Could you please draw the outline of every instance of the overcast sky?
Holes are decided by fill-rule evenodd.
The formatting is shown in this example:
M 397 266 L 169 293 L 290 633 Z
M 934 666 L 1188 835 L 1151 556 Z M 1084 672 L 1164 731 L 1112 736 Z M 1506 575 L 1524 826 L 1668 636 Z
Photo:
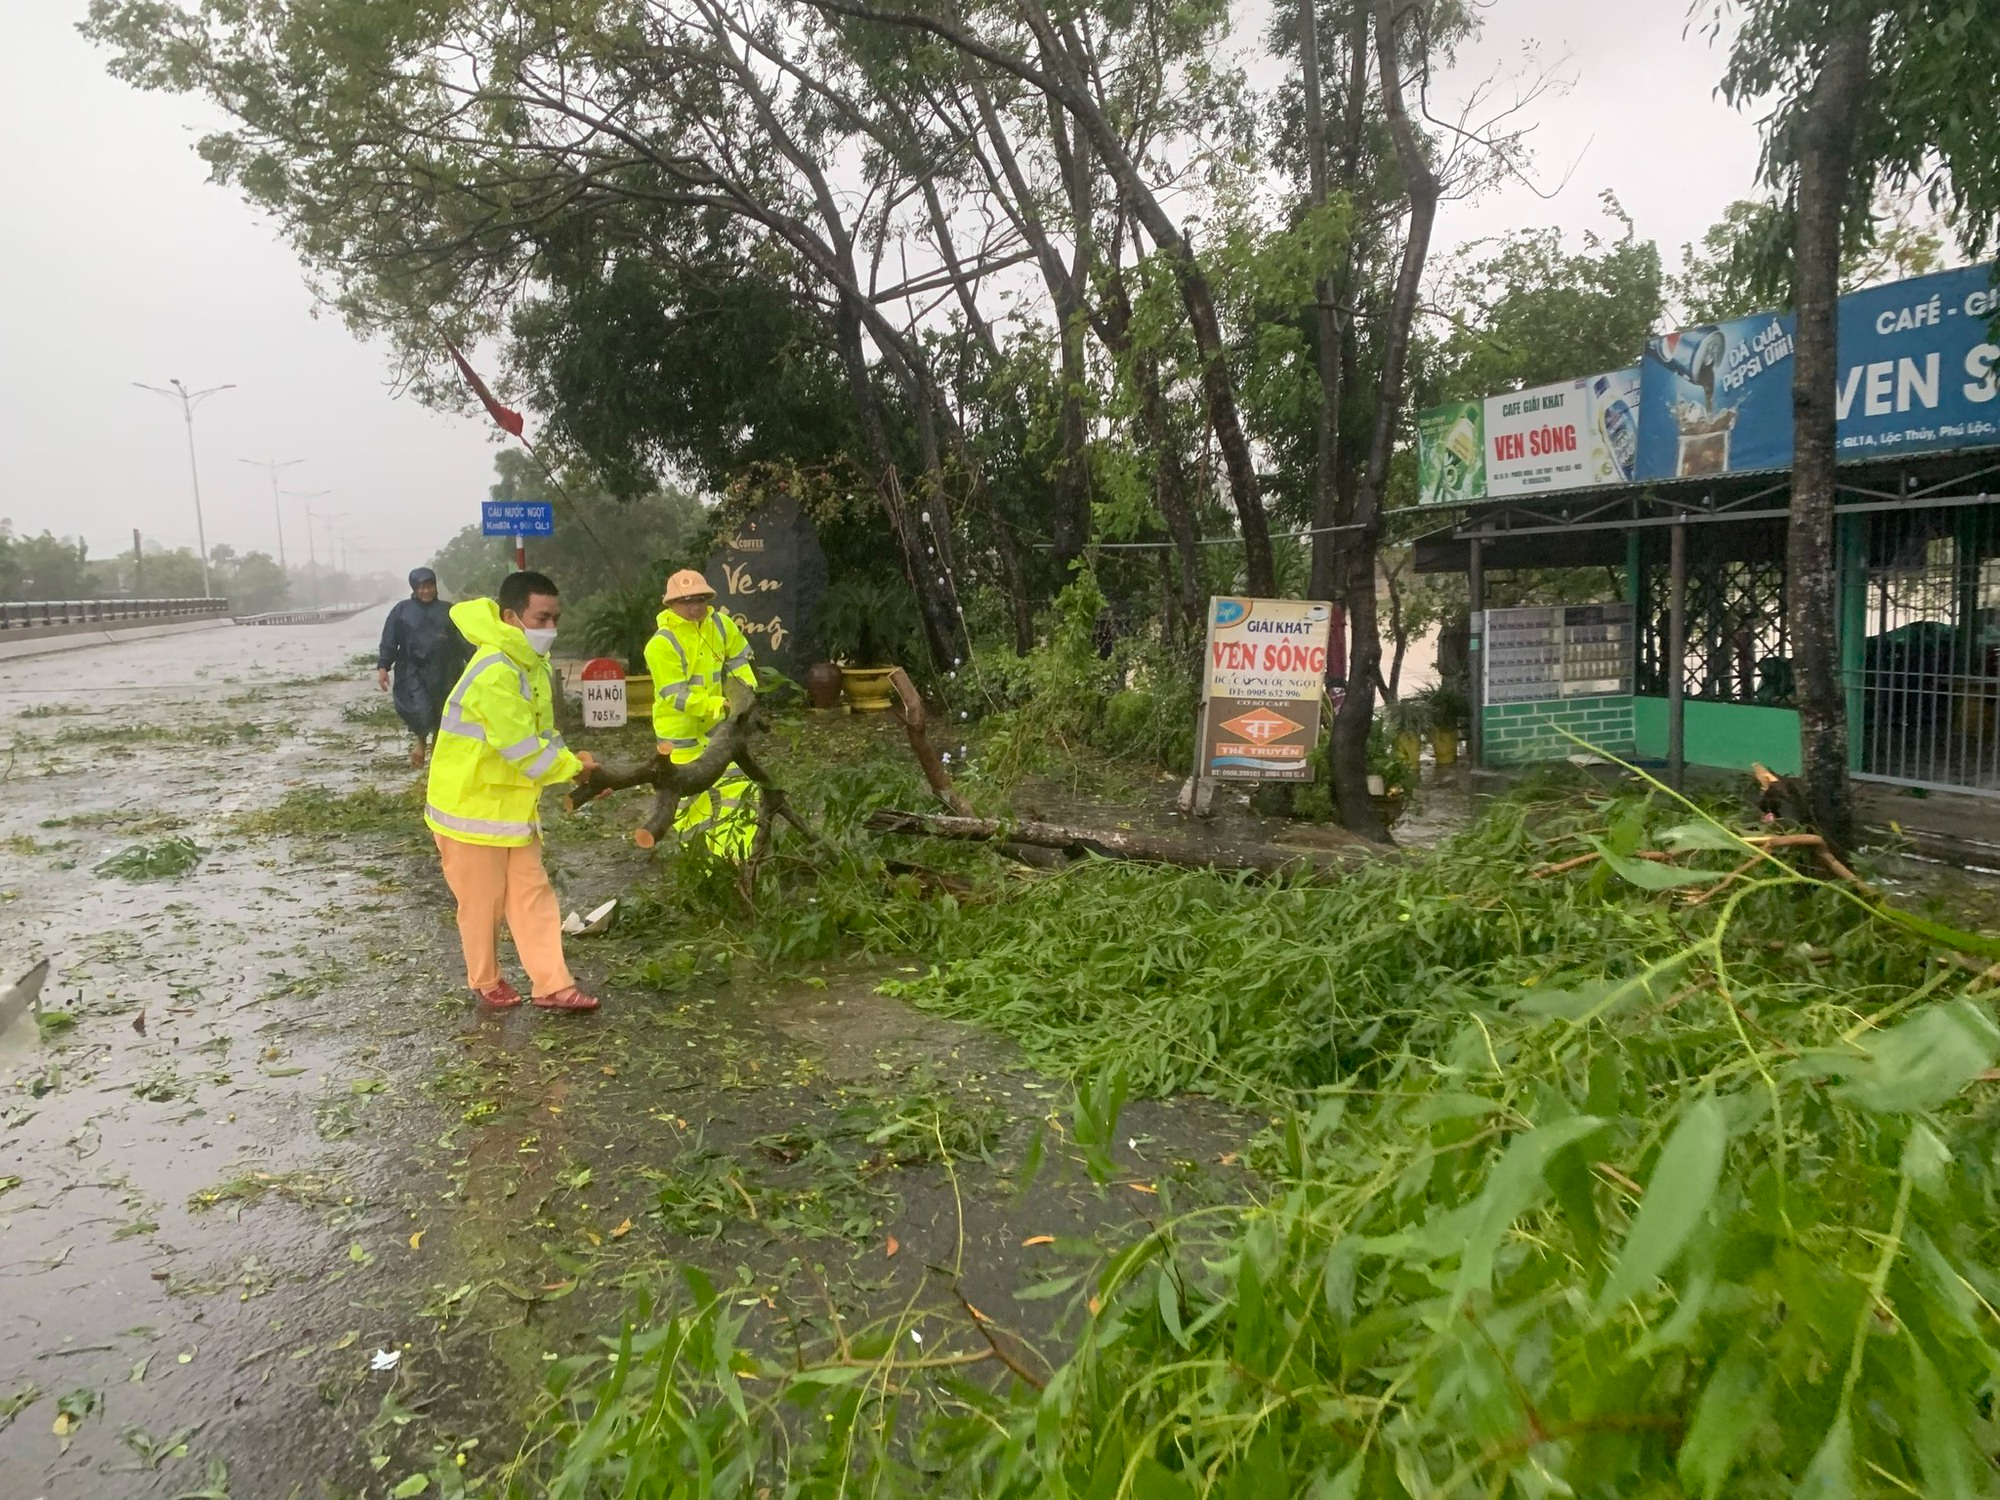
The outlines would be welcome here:
M 238 459 L 306 459 L 283 477 L 286 489 L 332 491 L 312 507 L 341 514 L 353 561 L 403 570 L 478 515 L 494 452 L 484 422 L 433 413 L 390 391 L 385 353 L 355 340 L 334 316 L 317 316 L 294 259 L 269 226 L 230 192 L 210 185 L 193 144 L 216 117 L 195 100 L 138 93 L 106 75 L 101 56 L 73 32 L 86 0 L 0 0 L 7 27 L 0 66 L 0 201 L 9 205 L 0 256 L 0 445 L 7 475 L 0 510 L 20 531 L 83 535 L 94 557 L 129 547 L 132 527 L 172 548 L 196 540 L 179 406 L 132 387 L 179 377 L 192 388 L 236 383 L 201 406 L 196 424 L 208 542 L 273 551 L 277 540 L 268 480 Z M 1519 184 L 1472 204 L 1447 204 L 1435 243 L 1441 252 L 1478 236 L 1552 222 L 1573 233 L 1604 225 L 1596 195 L 1609 187 L 1671 262 L 1732 200 L 1753 190 L 1756 127 L 1712 98 L 1721 58 L 1698 33 L 1688 36 L 1679 0 L 1490 0 L 1484 36 L 1440 95 L 1499 70 L 1531 71 L 1560 61 L 1573 86 L 1534 108 L 1540 196 Z M 285 535 L 292 560 L 305 556 L 303 502 L 286 499 Z

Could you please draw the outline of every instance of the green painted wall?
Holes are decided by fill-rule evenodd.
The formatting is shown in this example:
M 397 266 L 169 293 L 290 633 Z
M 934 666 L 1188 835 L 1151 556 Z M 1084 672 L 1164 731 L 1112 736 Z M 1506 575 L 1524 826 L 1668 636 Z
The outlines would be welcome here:
M 1800 765 L 1798 714 L 1793 710 L 1685 699 L 1685 757 L 1688 764 L 1746 770 L 1754 760 L 1779 774 L 1796 774 Z M 1667 703 L 1665 697 L 1642 697 L 1631 699 L 1636 750 L 1641 756 L 1663 759 L 1667 756 Z
M 1664 760 L 1667 750 L 1667 706 L 1664 698 L 1608 696 L 1548 702 L 1487 706 L 1483 713 L 1487 764 L 1496 767 L 1565 758 L 1580 748 L 1561 731 L 1568 730 L 1597 749 Z M 1792 710 L 1686 700 L 1686 759 L 1688 764 L 1746 770 L 1753 761 L 1781 774 L 1796 774 L 1800 766 L 1798 715 Z
M 1581 751 L 1579 746 L 1560 731 L 1567 730 L 1594 747 L 1617 754 L 1631 753 L 1634 743 L 1632 700 L 1629 696 L 1616 695 L 1540 702 L 1486 706 L 1483 711 L 1484 755 L 1487 766 L 1498 766 L 1559 759 Z

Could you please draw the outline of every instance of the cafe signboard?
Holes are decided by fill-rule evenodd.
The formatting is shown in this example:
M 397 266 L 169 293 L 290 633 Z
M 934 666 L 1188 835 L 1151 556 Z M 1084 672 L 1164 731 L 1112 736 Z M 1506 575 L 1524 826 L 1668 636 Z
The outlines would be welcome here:
M 1210 603 L 1204 681 L 1200 776 L 1220 780 L 1310 780 L 1309 754 L 1318 740 L 1336 611 L 1329 602 L 1238 598 L 1213 598 Z

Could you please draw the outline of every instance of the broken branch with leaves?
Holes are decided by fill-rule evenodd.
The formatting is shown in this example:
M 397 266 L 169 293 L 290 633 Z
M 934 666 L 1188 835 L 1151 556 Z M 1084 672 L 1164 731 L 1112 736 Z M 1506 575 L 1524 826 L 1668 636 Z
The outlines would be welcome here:
M 750 747 L 754 737 L 768 729 L 768 719 L 758 702 L 754 688 L 734 680 L 724 686 L 728 712 L 694 761 L 678 763 L 658 754 L 650 762 L 627 768 L 593 765 L 580 776 L 564 804 L 572 813 L 601 795 L 641 785 L 652 785 L 655 796 L 652 811 L 633 837 L 638 847 L 652 849 L 672 825 L 682 801 L 708 791 L 734 766 L 759 789 L 761 801 L 758 842 L 768 848 L 767 827 L 782 819 L 812 838 L 812 830 L 791 810 L 785 793 L 755 759 Z

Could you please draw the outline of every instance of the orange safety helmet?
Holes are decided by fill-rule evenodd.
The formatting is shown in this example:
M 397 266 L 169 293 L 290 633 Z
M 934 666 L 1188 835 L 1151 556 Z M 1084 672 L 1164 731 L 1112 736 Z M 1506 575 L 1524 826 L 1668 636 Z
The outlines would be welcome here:
M 666 582 L 663 601 L 668 604 L 697 599 L 713 599 L 715 591 L 703 574 L 691 569 L 683 569 L 673 574 Z

